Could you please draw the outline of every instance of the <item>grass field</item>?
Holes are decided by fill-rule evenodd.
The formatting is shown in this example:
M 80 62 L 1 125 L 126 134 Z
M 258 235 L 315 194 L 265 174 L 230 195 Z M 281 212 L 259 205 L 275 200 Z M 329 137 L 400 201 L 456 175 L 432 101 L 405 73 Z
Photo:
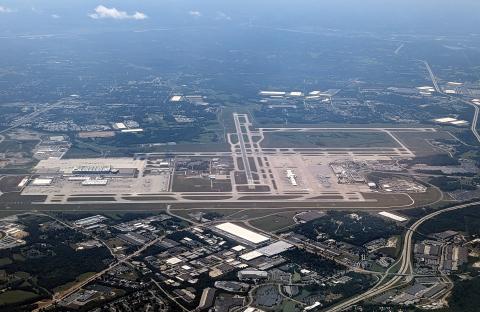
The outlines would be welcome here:
M 76 278 L 76 280 L 54 288 L 54 292 L 57 292 L 64 291 L 70 288 L 74 285 L 79 282 L 81 282 L 96 274 L 96 272 L 87 272 L 80 275 Z
M 230 181 L 226 180 L 216 180 L 212 181 L 208 178 L 193 176 L 175 175 L 174 178 L 172 191 L 177 192 L 227 192 L 232 190 Z
M 19 190 L 18 185 L 26 175 L 21 175 L 19 176 L 5 176 L 1 178 L 0 179 L 0 192 L 5 193 L 10 192 L 14 192 Z
M 14 290 L 10 291 L 7 291 L 3 293 L 0 294 L 0 306 L 5 305 L 20 303 L 38 297 L 38 295 L 32 292 L 25 291 L 21 290 Z
M 422 193 L 413 193 L 409 195 L 415 200 L 415 205 L 418 206 L 429 205 L 436 202 L 441 200 L 442 199 L 442 195 L 441 191 L 437 188 L 432 187 L 428 187 L 426 192 Z
M 445 152 L 434 147 L 429 141 L 434 140 L 439 140 L 446 141 L 450 143 L 459 143 L 450 135 L 444 131 L 439 131 L 435 132 L 419 132 L 415 133 L 409 132 L 399 132 L 395 133 L 396 137 L 419 157 L 440 154 L 444 154 Z
M 173 145 L 153 146 L 142 152 L 156 152 L 160 153 L 177 152 L 222 152 L 229 151 L 229 145 L 225 143 L 222 142 L 218 143 L 184 143 Z
M 285 299 L 282 305 L 282 312 L 294 312 L 298 311 L 297 306 L 297 304 L 295 302 Z
M 4 258 L 0 258 L 0 267 L 2 267 L 6 265 L 8 265 L 12 263 L 13 263 L 11 259 L 7 257 L 2 257 Z
M 258 228 L 268 232 L 275 232 L 295 225 L 293 218 L 294 215 L 298 213 L 298 211 L 288 211 L 280 213 L 273 215 L 268 215 L 264 217 L 260 217 L 250 222 L 251 225 Z
M 8 153 L 6 152 L 15 153 L 26 153 L 31 156 L 33 150 L 38 143 L 40 141 L 36 140 L 29 140 L 25 141 L 8 139 L 0 143 L 0 153 Z
M 381 147 L 390 148 L 399 146 L 388 134 L 378 131 L 361 131 L 357 132 L 349 131 L 330 131 L 308 132 L 266 132 L 264 141 L 262 143 L 262 147 L 271 148 L 348 148 Z

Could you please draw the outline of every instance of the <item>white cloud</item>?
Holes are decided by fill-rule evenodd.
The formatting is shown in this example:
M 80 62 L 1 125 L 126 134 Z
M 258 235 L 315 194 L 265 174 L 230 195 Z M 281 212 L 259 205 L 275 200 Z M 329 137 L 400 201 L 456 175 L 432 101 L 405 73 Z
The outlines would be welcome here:
M 0 6 L 0 13 L 9 13 L 13 12 L 13 10 L 9 8 L 2 6 Z
M 141 12 L 136 11 L 133 15 L 132 18 L 138 20 L 142 20 L 147 18 L 147 15 Z
M 94 19 L 102 19 L 109 18 L 122 20 L 120 19 L 127 19 L 142 20 L 147 18 L 147 15 L 141 12 L 136 11 L 134 14 L 128 14 L 128 13 L 124 11 L 120 11 L 115 8 L 108 8 L 102 5 L 100 5 L 95 8 L 94 12 L 89 14 L 88 16 Z
M 60 16 L 56 14 L 52 14 L 51 17 L 55 19 L 59 19 L 60 17 Z
M 189 11 L 189 15 L 196 17 L 198 17 L 202 16 L 201 12 L 197 11 Z
M 214 19 L 221 20 L 231 20 L 231 17 L 225 13 L 220 11 L 218 11 L 216 15 L 216 18 Z

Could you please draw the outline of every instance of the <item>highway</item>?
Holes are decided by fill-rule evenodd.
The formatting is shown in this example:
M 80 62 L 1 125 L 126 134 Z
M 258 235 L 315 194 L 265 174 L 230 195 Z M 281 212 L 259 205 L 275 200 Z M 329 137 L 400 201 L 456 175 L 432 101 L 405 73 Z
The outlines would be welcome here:
M 147 249 L 163 239 L 164 235 L 156 238 L 145 244 L 141 248 L 125 257 L 117 260 L 105 269 L 82 281 L 75 284 L 71 287 L 63 291 L 55 293 L 52 299 L 44 301 L 37 302 L 38 306 L 34 311 L 38 312 L 52 306 L 56 305 L 62 300 L 71 295 L 80 289 L 103 275 L 121 264 L 128 264 L 128 261 L 144 252 Z M 196 226 L 204 227 L 208 228 L 211 223 L 215 223 L 214 221 L 201 224 L 185 218 L 181 216 L 171 213 L 169 205 L 168 207 L 166 213 L 177 218 L 184 220 L 192 225 L 181 230 L 188 230 Z M 156 281 L 152 279 L 156 286 L 173 301 L 185 311 L 189 311 L 173 297 L 168 294 Z M 72 227 L 68 224 L 47 214 L 35 213 L 39 215 L 44 215 L 54 219 L 66 226 L 75 230 L 79 230 Z
M 184 311 L 190 311 L 190 310 L 180 303 L 179 300 L 176 299 L 178 298 L 173 296 L 161 287 L 160 283 L 158 283 L 155 279 L 151 278 L 151 280 L 162 293 L 169 299 L 174 302 Z M 162 300 L 158 298 L 159 301 L 163 301 Z
M 57 102 L 52 104 L 46 105 L 46 107 L 44 107 L 20 118 L 13 122 L 9 127 L 2 130 L 0 130 L 0 134 L 3 133 L 9 132 L 9 131 L 21 126 L 26 125 L 24 124 L 33 120 L 41 114 L 50 110 L 62 106 L 60 105 L 65 103 L 65 100 L 61 100 Z
M 242 158 L 247 179 L 247 184 L 252 185 L 254 185 L 254 180 L 253 178 L 251 169 L 246 150 L 243 134 L 240 123 L 239 118 L 239 114 L 235 113 L 233 114 L 234 118 L 237 136 L 239 143 L 241 151 Z
M 438 85 L 436 78 L 430 66 L 427 61 L 422 60 L 422 61 L 425 65 L 429 74 L 435 89 L 437 93 L 444 94 Z
M 86 285 L 119 265 L 127 262 L 131 259 L 139 255 L 148 248 L 158 242 L 164 238 L 164 236 L 160 236 L 142 246 L 142 247 L 133 253 L 115 262 L 105 269 L 78 283 L 77 283 L 63 292 L 59 292 L 54 294 L 52 299 L 47 301 L 37 302 L 38 306 L 34 311 L 39 311 L 47 308 L 57 304 L 63 299 L 74 293 Z
M 473 103 L 475 111 L 471 127 L 471 129 L 478 142 L 480 143 L 480 136 L 478 132 L 477 131 L 477 126 L 479 111 L 479 106 L 474 104 Z
M 471 130 L 474 135 L 479 143 L 480 143 L 480 135 L 477 130 L 478 117 L 480 109 L 479 106 L 466 100 L 462 100 L 462 102 L 463 102 L 470 105 L 474 107 L 474 114 L 473 119 L 471 125 Z
M 349 307 L 354 304 L 382 293 L 393 288 L 397 287 L 403 283 L 408 283 L 413 276 L 413 272 L 411 256 L 413 245 L 412 239 L 413 235 L 422 223 L 443 213 L 480 204 L 480 201 L 471 203 L 458 205 L 452 207 L 437 211 L 423 217 L 410 226 L 405 233 L 403 249 L 400 257 L 383 275 L 379 282 L 372 288 L 366 292 L 332 307 L 326 311 L 332 312 L 341 311 Z M 141 247 L 142 248 L 124 258 L 117 261 L 104 270 L 101 271 L 85 280 L 74 285 L 66 291 L 56 293 L 50 301 L 39 302 L 39 306 L 35 311 L 52 306 L 58 303 L 63 299 L 77 291 L 89 283 L 121 264 L 126 263 L 133 258 L 139 255 L 149 247 L 161 240 L 164 236 L 160 236 Z M 199 224 L 175 214 L 171 212 L 170 207 L 168 207 L 167 214 L 180 218 L 192 224 L 189 228 L 194 226 L 207 227 L 214 221 L 204 224 Z M 251 220 L 257 219 L 256 217 L 242 220 L 232 219 L 243 223 L 248 226 L 263 232 L 250 224 Z M 399 263 L 400 265 L 398 272 L 391 272 Z M 272 233 L 267 233 L 283 241 L 283 238 Z M 227 216 L 226 220 L 221 220 L 225 223 L 229 219 Z M 390 276 L 394 276 L 390 280 L 386 281 Z M 406 278 L 406 282 L 402 280 Z
M 406 44 L 402 43 L 401 42 L 400 46 L 398 46 L 396 50 L 395 49 L 394 54 L 398 55 L 400 51 L 404 46 Z
M 403 241 L 403 247 L 401 255 L 397 261 L 386 271 L 384 275 L 376 285 L 364 293 L 349 299 L 325 310 L 327 312 L 337 312 L 345 310 L 355 304 L 370 298 L 381 294 L 387 291 L 405 284 L 409 283 L 413 277 L 412 252 L 413 245 L 412 238 L 418 227 L 426 221 L 446 212 L 465 208 L 480 204 L 480 201 L 470 203 L 457 205 L 434 212 L 423 217 L 418 220 L 409 227 L 406 232 Z M 396 275 L 389 280 L 385 282 L 390 273 L 391 270 L 398 266 L 400 265 L 399 269 Z
M 474 107 L 474 116 L 471 125 L 471 130 L 478 142 L 480 143 L 480 135 L 477 130 L 477 126 L 479 111 L 479 106 L 469 101 L 462 99 L 460 100 L 465 103 Z M 438 84 L 437 80 L 430 66 L 427 61 L 423 60 L 422 61 L 425 65 L 429 74 L 435 89 L 438 93 L 445 95 L 442 91 Z M 450 100 L 453 97 L 449 96 Z

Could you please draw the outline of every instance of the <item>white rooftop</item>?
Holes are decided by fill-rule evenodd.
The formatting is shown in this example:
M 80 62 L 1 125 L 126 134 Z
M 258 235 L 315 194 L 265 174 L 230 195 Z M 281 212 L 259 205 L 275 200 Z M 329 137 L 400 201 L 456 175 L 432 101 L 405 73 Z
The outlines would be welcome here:
M 176 257 L 173 257 L 166 260 L 167 265 L 168 264 L 172 264 L 171 265 L 177 264 L 181 262 L 182 262 L 182 260 Z
M 126 133 L 142 132 L 145 131 L 141 128 L 137 128 L 133 129 L 127 129 L 121 130 L 121 132 Z
M 278 241 L 271 244 L 261 248 L 257 249 L 256 251 L 266 256 L 272 256 L 286 251 L 293 247 L 293 245 L 289 243 L 282 241 Z
M 118 129 L 126 129 L 126 125 L 124 123 L 120 122 L 116 123 L 115 122 L 115 127 Z
M 38 186 L 49 185 L 52 183 L 53 179 L 51 178 L 36 178 L 32 181 L 32 185 Z
M 245 249 L 245 247 L 241 245 L 237 245 L 237 246 L 231 248 L 232 250 L 237 251 L 241 251 Z
M 255 250 L 244 254 L 240 256 L 240 258 L 247 261 L 255 259 L 259 257 L 263 256 L 263 254 Z
M 422 87 L 417 87 L 418 90 L 433 90 L 435 89 L 431 86 L 420 86 Z
M 260 94 L 263 95 L 285 95 L 286 93 L 287 92 L 279 91 L 260 91 Z
M 435 122 L 446 123 L 452 122 L 457 120 L 457 119 L 449 117 L 443 117 L 445 118 L 440 118 L 434 120 L 437 121 Z
M 291 93 L 290 91 L 290 96 L 302 96 L 303 94 L 302 92 L 296 91 L 292 91 Z
M 407 219 L 403 217 L 396 215 L 395 214 L 384 211 L 378 213 L 383 216 L 400 222 L 407 221 Z
M 265 236 L 247 229 L 232 223 L 228 222 L 220 224 L 219 224 L 215 226 L 216 228 L 225 232 L 232 235 L 248 241 L 257 244 L 267 241 L 269 238 Z

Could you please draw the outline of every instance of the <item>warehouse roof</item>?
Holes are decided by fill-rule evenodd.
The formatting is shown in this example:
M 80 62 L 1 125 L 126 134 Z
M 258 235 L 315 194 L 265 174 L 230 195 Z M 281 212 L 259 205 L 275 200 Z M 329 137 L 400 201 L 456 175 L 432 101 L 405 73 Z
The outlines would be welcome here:
M 248 241 L 257 244 L 267 241 L 269 238 L 265 236 L 247 229 L 245 228 L 229 222 L 227 222 L 214 226 L 218 229 L 227 233 L 231 235 Z

